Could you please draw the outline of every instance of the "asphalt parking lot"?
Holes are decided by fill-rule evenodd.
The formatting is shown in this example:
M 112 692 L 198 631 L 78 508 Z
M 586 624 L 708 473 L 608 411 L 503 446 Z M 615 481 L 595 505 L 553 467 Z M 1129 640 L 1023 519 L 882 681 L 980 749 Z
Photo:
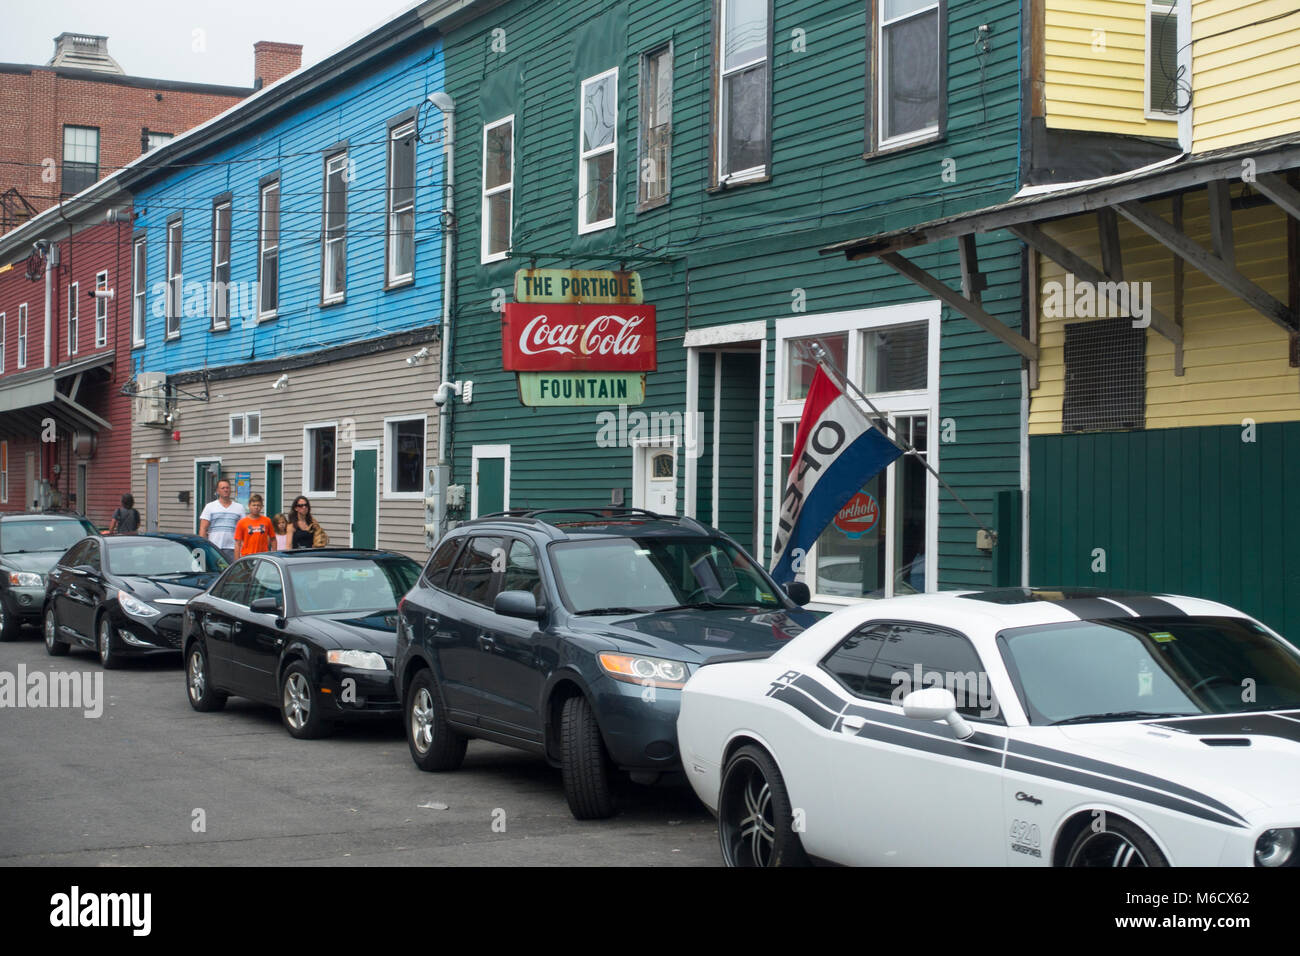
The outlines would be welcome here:
M 120 670 L 104 672 L 89 651 L 74 649 L 69 657 L 49 658 L 37 630 L 29 630 L 16 642 L 0 643 L 0 679 L 15 682 L 21 674 L 62 672 L 102 676 L 102 714 L 86 718 L 83 709 L 1 706 L 0 720 L 0 864 L 88 866 L 351 865 L 604 865 L 657 866 L 720 865 L 714 820 L 687 788 L 624 787 L 620 815 L 609 821 L 578 822 L 568 813 L 559 772 L 536 757 L 492 744 L 471 742 L 463 769 L 451 774 L 424 774 L 413 766 L 399 722 L 346 727 L 323 741 L 297 741 L 287 735 L 275 710 L 234 698 L 219 714 L 197 714 L 187 702 L 179 656 L 130 661 Z

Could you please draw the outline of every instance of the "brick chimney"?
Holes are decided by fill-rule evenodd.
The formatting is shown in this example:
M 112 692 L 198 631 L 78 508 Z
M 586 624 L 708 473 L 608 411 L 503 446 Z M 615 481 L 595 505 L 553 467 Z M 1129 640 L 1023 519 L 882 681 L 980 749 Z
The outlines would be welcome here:
M 255 59 L 254 76 L 254 88 L 259 89 L 276 81 L 301 67 L 303 45 L 270 41 L 259 41 L 254 44 Z

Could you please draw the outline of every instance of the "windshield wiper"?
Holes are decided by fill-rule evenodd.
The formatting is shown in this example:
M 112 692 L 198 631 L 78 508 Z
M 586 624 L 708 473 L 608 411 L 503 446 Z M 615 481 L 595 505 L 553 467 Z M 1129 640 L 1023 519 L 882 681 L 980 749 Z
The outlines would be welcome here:
M 731 610 L 759 606 L 755 604 L 731 604 L 709 601 L 702 601 L 662 607 L 656 610 L 663 611 L 683 609 L 726 609 Z
M 1052 722 L 1051 726 L 1094 721 L 1107 721 L 1128 720 L 1152 718 L 1170 718 L 1196 716 L 1200 714 L 1187 713 L 1155 712 L 1131 710 L 1131 711 L 1108 712 L 1080 715 Z
M 637 614 L 646 613 L 647 609 L 643 608 L 625 607 L 615 607 L 592 608 L 574 612 L 578 615 L 632 614 Z

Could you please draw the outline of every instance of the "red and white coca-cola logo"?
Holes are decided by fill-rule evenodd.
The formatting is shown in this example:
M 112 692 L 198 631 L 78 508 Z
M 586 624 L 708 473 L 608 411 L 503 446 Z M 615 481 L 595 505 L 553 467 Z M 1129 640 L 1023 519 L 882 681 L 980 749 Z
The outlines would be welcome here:
M 503 363 L 506 370 L 531 371 L 597 370 L 610 371 L 649 371 L 656 367 L 654 306 L 639 305 L 635 306 L 507 303 L 503 325 Z

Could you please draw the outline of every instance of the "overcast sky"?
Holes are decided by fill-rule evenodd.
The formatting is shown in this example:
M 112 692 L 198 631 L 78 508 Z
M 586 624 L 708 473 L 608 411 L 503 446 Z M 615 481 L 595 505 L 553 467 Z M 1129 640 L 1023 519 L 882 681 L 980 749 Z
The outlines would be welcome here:
M 253 84 L 253 44 L 261 39 L 303 44 L 303 65 L 314 63 L 372 27 L 415 5 L 414 0 L 291 0 L 129 0 L 30 0 L 24 3 L 5 3 L 4 28 L 0 33 L 0 62 L 45 64 L 54 54 L 53 38 L 64 31 L 108 36 L 108 51 L 128 75 L 249 87 Z

